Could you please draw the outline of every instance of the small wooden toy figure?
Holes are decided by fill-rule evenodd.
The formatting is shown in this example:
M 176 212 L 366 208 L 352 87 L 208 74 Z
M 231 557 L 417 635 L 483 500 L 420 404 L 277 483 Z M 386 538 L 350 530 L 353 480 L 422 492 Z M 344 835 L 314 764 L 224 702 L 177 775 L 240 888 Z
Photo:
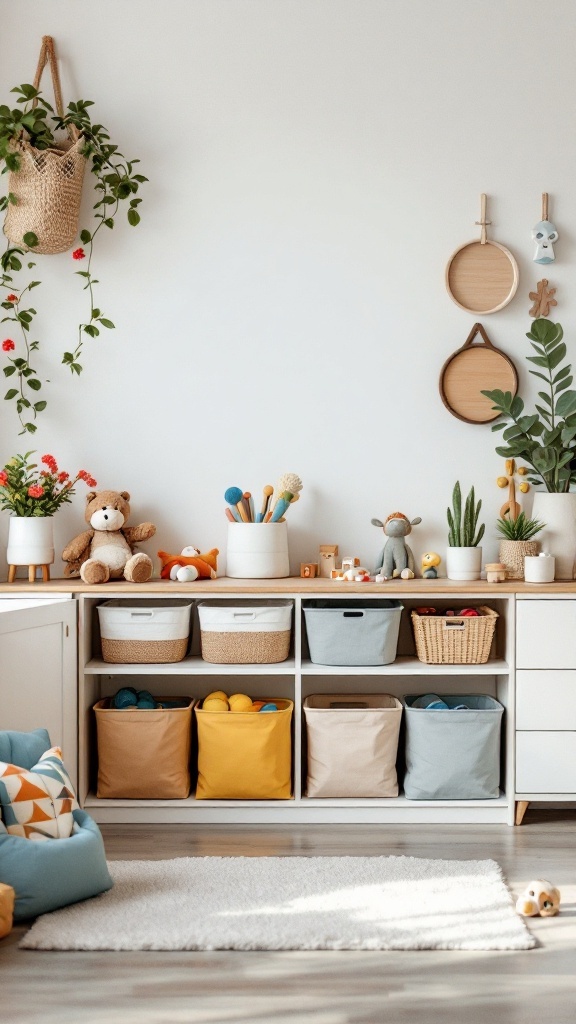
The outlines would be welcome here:
M 422 577 L 425 578 L 437 578 L 438 576 L 437 568 L 440 564 L 442 558 L 436 553 L 432 552 L 428 552 L 422 555 L 421 563 Z
M 547 917 L 554 916 L 559 913 L 561 897 L 560 891 L 545 879 L 538 879 L 530 882 L 525 891 L 521 894 L 516 903 L 516 912 L 523 916 L 536 916 Z
M 500 510 L 500 518 L 508 518 L 515 521 L 521 513 L 521 507 L 516 500 L 515 483 L 514 477 L 516 473 L 523 477 L 518 489 L 523 493 L 527 493 L 530 489 L 530 485 L 524 478 L 529 471 L 526 466 L 517 467 L 514 459 L 508 459 L 505 463 L 505 471 L 506 475 L 501 476 L 497 478 L 497 485 L 502 488 L 508 487 L 508 499 L 502 506 Z
M 414 556 L 409 546 L 405 543 L 404 538 L 411 532 L 412 526 L 419 524 L 422 520 L 419 516 L 411 521 L 401 512 L 393 512 L 383 524 L 381 520 L 373 518 L 370 523 L 383 529 L 385 535 L 389 538 L 379 557 L 375 571 L 375 575 L 380 575 L 389 578 L 401 575 L 403 570 L 409 569 L 414 573 Z
M 336 561 L 338 554 L 338 545 L 320 545 L 319 552 L 319 572 L 318 574 L 320 578 L 331 578 L 331 574 L 332 570 L 336 569 Z
M 537 246 L 533 257 L 533 261 L 539 264 L 548 264 L 555 261 L 553 245 L 559 238 L 559 234 L 554 224 L 548 220 L 548 193 L 542 193 L 542 220 L 537 223 L 532 230 L 532 237 Z

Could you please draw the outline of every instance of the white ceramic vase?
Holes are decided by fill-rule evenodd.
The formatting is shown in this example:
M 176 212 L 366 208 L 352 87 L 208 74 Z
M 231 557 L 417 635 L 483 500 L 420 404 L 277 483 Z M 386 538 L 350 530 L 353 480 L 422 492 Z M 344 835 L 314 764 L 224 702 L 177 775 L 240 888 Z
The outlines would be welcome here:
M 576 493 L 564 493 L 534 492 L 532 516 L 546 524 L 538 536 L 542 551 L 552 554 L 555 558 L 555 579 L 570 580 L 574 578 L 574 568 L 576 557 Z
M 7 563 L 14 566 L 29 565 L 48 565 L 54 563 L 53 517 L 25 517 L 11 516 L 9 520 L 9 530 L 7 552 Z
M 453 547 L 449 546 L 446 555 L 447 578 L 454 580 L 462 580 L 467 581 L 480 579 L 482 563 L 482 548 L 478 546 L 474 547 Z

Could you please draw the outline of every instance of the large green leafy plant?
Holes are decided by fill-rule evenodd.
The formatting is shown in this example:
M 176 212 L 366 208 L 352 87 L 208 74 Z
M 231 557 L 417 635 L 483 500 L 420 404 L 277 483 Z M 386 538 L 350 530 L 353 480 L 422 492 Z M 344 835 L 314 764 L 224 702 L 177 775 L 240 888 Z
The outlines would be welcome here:
M 55 134 L 73 125 L 80 133 L 83 143 L 82 151 L 95 178 L 96 201 L 93 206 L 95 225 L 81 230 L 80 237 L 83 247 L 76 248 L 72 254 L 75 261 L 87 259 L 86 268 L 78 271 L 88 297 L 88 317 L 79 325 L 76 341 L 63 355 L 62 361 L 74 375 L 83 372 L 80 360 L 84 339 L 98 337 L 102 328 L 113 329 L 115 325 L 96 304 L 93 287 L 98 283 L 92 272 L 94 241 L 102 228 L 113 229 L 121 203 L 127 203 L 128 223 L 135 227 L 141 219 L 138 210 L 141 199 L 137 194 L 146 177 L 134 171 L 137 159 L 127 160 L 112 141 L 105 127 L 92 121 L 89 109 L 94 104 L 88 100 L 72 101 L 61 118 L 36 88 L 28 83 L 12 89 L 18 96 L 16 109 L 0 104 L 0 162 L 4 162 L 2 173 L 19 170 L 21 157 L 15 148 L 18 141 L 25 138 L 37 151 L 58 145 Z M 0 286 L 10 291 L 0 304 L 7 312 L 1 322 L 13 324 L 19 342 L 7 337 L 1 344 L 4 352 L 13 352 L 3 370 L 5 378 L 12 378 L 4 399 L 15 402 L 23 433 L 32 433 L 37 429 L 33 421 L 48 403 L 37 395 L 43 385 L 38 373 L 31 363 L 32 353 L 38 350 L 39 342 L 30 338 L 37 309 L 28 303 L 30 291 L 42 283 L 36 279 L 20 284 L 17 277 L 26 261 L 28 271 L 37 266 L 25 248 L 9 245 L 0 258 Z M 39 241 L 32 231 L 23 236 L 24 245 L 33 251 Z M 17 200 L 9 191 L 0 201 L 0 212 Z
M 532 469 L 534 474 L 528 478 L 534 484 L 544 484 L 548 492 L 566 492 L 576 480 L 576 470 L 571 466 L 576 456 L 576 391 L 570 389 L 573 379 L 570 363 L 558 369 L 567 353 L 561 325 L 544 318 L 533 320 L 532 329 L 526 334 L 536 354 L 526 358 L 538 368 L 528 371 L 534 376 L 545 382 L 547 390 L 538 391 L 539 404 L 535 404 L 536 413 L 525 414 L 524 403 L 520 396 L 498 390 L 486 390 L 481 392 L 492 401 L 494 409 L 503 417 L 491 428 L 495 431 L 503 430 L 503 445 L 496 447 L 496 453 L 506 458 L 523 459 Z

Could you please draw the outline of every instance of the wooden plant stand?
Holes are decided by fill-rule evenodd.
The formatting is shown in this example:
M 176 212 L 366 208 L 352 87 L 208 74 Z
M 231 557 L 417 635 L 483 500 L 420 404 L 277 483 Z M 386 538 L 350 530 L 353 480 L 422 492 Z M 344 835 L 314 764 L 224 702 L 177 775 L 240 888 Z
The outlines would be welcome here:
M 48 582 L 50 579 L 50 571 L 49 564 L 43 564 L 39 566 L 30 564 L 28 566 L 28 583 L 34 583 L 36 578 L 36 572 L 37 568 L 40 568 L 42 572 L 42 582 Z M 8 582 L 10 584 L 15 582 L 16 576 L 17 565 L 9 565 Z

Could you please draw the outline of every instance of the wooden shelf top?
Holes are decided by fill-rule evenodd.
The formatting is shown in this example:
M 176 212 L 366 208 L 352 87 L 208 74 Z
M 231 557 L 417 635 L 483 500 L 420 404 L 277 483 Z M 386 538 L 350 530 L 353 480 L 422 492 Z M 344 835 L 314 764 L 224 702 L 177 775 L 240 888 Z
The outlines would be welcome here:
M 461 594 L 479 598 L 487 596 L 533 595 L 576 594 L 576 581 L 558 581 L 548 584 L 528 584 L 522 581 L 510 580 L 497 584 L 490 584 L 485 581 L 455 581 L 444 578 L 435 579 L 391 580 L 381 584 L 346 582 L 322 579 L 306 579 L 296 576 L 280 579 L 235 579 L 221 576 L 215 580 L 200 580 L 187 584 L 154 578 L 143 585 L 121 581 L 111 581 L 103 585 L 89 587 L 80 579 L 55 579 L 44 583 L 40 579 L 33 583 L 18 579 L 11 584 L 0 582 L 0 594 L 7 596 L 17 594 L 32 597 L 45 597 L 68 593 L 107 597 L 135 594 L 147 595 L 152 594 L 198 596 L 203 598 L 227 595 L 249 596 L 260 595 L 299 595 L 303 597 L 323 597 L 344 598 L 351 595 L 363 595 L 367 597 L 421 597 L 425 599 Z

